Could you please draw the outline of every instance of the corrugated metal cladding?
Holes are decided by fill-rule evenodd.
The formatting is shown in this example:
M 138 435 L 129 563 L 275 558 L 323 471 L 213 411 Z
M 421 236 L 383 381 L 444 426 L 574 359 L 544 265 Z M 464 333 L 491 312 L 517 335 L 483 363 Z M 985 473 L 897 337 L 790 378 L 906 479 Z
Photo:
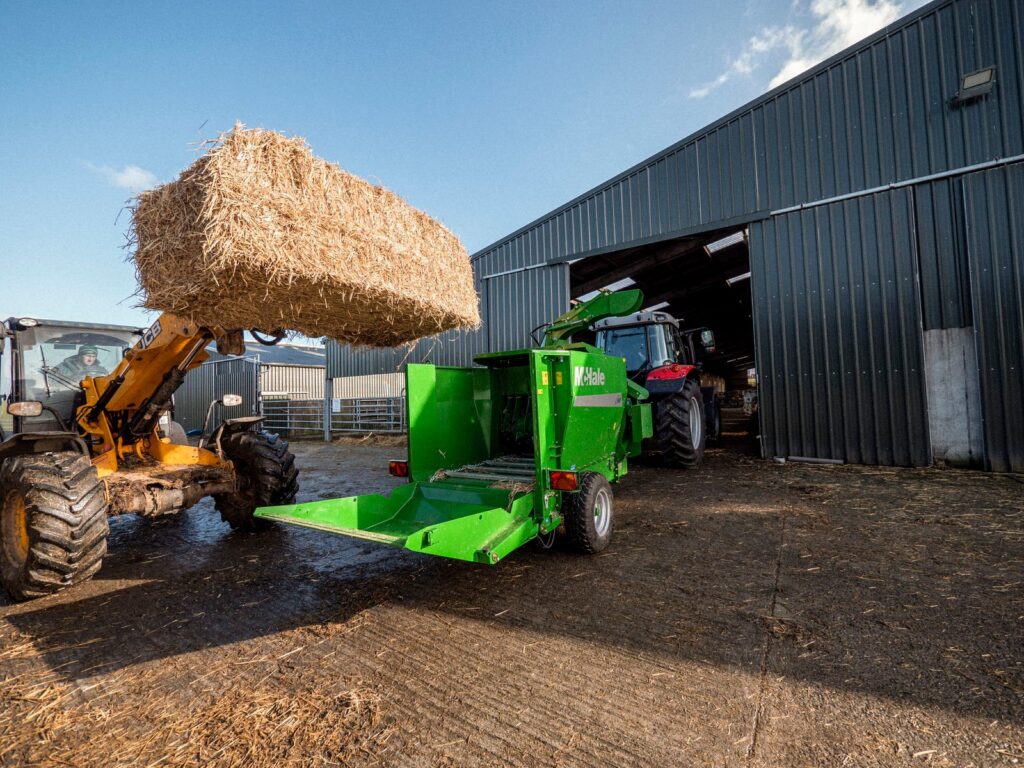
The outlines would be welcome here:
M 487 351 L 486 332 L 482 329 L 471 331 L 452 331 L 423 339 L 412 344 L 394 348 L 378 348 L 356 347 L 331 341 L 326 344 L 327 370 L 332 377 L 364 376 L 398 372 L 407 362 L 430 362 L 443 365 L 469 365 L 474 354 Z M 477 265 L 473 264 L 474 283 L 478 296 L 482 295 L 483 288 Z M 486 324 L 486 303 L 481 299 L 480 311 L 482 320 Z
M 396 373 L 355 376 L 335 378 L 332 385 L 332 393 L 334 398 L 378 398 L 401 397 L 405 395 L 405 377 L 400 373 Z
M 755 325 L 760 376 L 760 408 L 765 454 L 772 456 L 806 456 L 872 464 L 928 465 L 931 461 L 923 370 L 923 356 L 912 194 L 911 189 L 900 189 L 773 217 L 750 227 L 750 251 L 754 293 L 758 298 Z
M 789 82 L 473 255 L 478 275 L 495 275 L 760 219 L 775 210 L 1024 153 L 1024 4 L 1013 0 L 938 0 Z M 328 368 L 335 377 L 397 370 L 403 360 L 419 360 L 422 344 L 406 359 L 406 350 L 355 350 L 328 344 Z M 938 304 L 926 306 L 925 321 L 929 328 L 965 321 L 961 274 L 942 272 L 936 279 L 941 283 Z M 996 85 L 993 95 L 957 109 L 947 105 L 964 73 L 996 65 Z M 525 315 L 517 330 L 506 324 L 492 336 L 522 339 L 533 317 L 565 310 L 566 304 L 548 307 L 550 293 L 503 311 Z M 466 365 L 484 346 L 482 337 L 472 334 L 457 340 L 446 338 L 444 362 Z M 526 297 L 531 269 L 507 280 L 498 290 Z M 937 187 L 935 205 L 946 205 Z M 537 312 L 529 304 L 542 302 Z M 484 306 L 493 302 L 481 295 Z
M 237 358 L 236 359 L 205 363 L 189 372 L 174 397 L 174 417 L 187 431 L 202 428 L 210 402 L 230 393 L 242 395 L 243 400 L 241 405 L 232 408 L 216 407 L 213 419 L 230 418 L 258 413 L 258 364 L 249 359 Z
M 964 190 L 976 343 L 981 386 L 986 468 L 997 471 L 1024 472 L 1024 297 L 1024 163 L 964 177 Z
M 475 331 L 453 331 L 420 340 L 412 345 L 395 348 L 357 348 L 328 341 L 327 346 L 327 369 L 333 377 L 363 376 L 398 372 L 408 362 L 430 362 L 441 365 L 470 365 L 475 354 L 487 351 L 487 340 L 483 329 Z
M 242 405 L 230 408 L 216 407 L 213 419 L 229 418 L 259 413 L 261 395 L 274 393 L 287 394 L 292 399 L 322 399 L 324 394 L 325 367 L 320 366 L 282 365 L 261 364 L 249 358 L 235 358 L 207 362 L 189 372 L 174 398 L 174 417 L 187 430 L 202 429 L 209 403 L 229 393 L 242 395 Z
M 963 213 L 963 194 L 961 177 L 953 177 L 915 186 L 915 211 L 917 228 L 922 299 L 923 326 L 925 330 L 969 327 L 972 323 L 966 235 Z
M 946 0 L 932 4 L 711 125 L 478 253 L 490 272 L 505 271 L 560 259 L 564 260 L 721 226 L 730 220 L 760 218 L 765 212 L 950 170 L 1024 152 L 1024 115 L 1021 93 L 1024 88 L 1024 4 L 1013 0 Z M 963 74 L 991 65 L 997 66 L 996 95 L 959 109 L 947 107 Z
M 376 348 L 354 347 L 340 344 L 332 340 L 327 340 L 326 347 L 327 370 L 332 377 L 362 376 L 398 370 L 409 351 L 408 347 L 390 348 Z
M 420 340 L 410 347 L 359 349 L 330 342 L 327 346 L 327 369 L 333 377 L 361 376 L 397 372 L 408 362 L 422 362 L 457 366 L 470 365 L 475 354 L 529 345 L 529 331 L 537 325 L 551 320 L 563 312 L 569 301 L 568 266 L 557 265 L 508 274 L 490 268 L 482 272 L 482 263 L 477 261 L 474 265 L 475 284 L 480 297 L 481 329 L 474 331 L 453 331 Z
M 487 326 L 489 350 L 498 351 L 533 346 L 537 343 L 531 339 L 531 331 L 548 323 L 564 311 L 569 302 L 569 265 L 561 265 L 496 276 L 486 280 Z
M 752 225 L 750 236 L 764 451 L 768 455 L 831 458 L 857 463 L 920 465 L 931 463 L 922 343 L 924 330 L 973 327 L 977 369 L 962 372 L 980 382 L 985 468 L 996 471 L 1024 471 L 1024 181 L 1024 162 L 779 215 Z
M 1024 2 L 1013 0 L 938 0 L 477 253 L 473 258 L 485 330 L 452 340 L 438 361 L 468 365 L 474 352 L 528 344 L 530 329 L 567 308 L 569 261 L 636 247 L 695 234 L 749 225 L 756 359 L 761 376 L 762 429 L 766 454 L 812 456 L 861 463 L 923 465 L 931 462 L 930 419 L 944 416 L 927 403 L 927 392 L 953 364 L 952 352 L 925 367 L 926 343 L 955 343 L 978 359 L 977 379 L 961 388 L 966 398 L 979 382 L 987 467 L 1021 470 L 1024 435 L 1021 256 L 1024 209 L 1020 165 L 1001 165 L 1024 156 Z M 402 360 L 424 359 L 424 341 L 405 359 L 406 350 L 354 352 L 329 345 L 329 370 L 334 377 L 399 370 Z M 995 88 L 981 99 L 954 104 L 963 74 L 995 66 Z
M 271 393 L 286 395 L 291 399 L 322 399 L 324 392 L 325 366 L 284 365 L 280 364 L 260 364 L 261 393 L 265 396 Z

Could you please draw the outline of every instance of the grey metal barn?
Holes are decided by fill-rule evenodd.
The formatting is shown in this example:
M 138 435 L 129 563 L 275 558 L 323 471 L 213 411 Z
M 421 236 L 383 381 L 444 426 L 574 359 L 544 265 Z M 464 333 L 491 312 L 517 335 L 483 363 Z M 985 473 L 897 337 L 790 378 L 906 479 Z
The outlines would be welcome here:
M 333 433 L 363 432 L 400 433 L 405 431 L 404 394 L 404 379 L 397 375 L 354 378 L 334 382 L 333 390 L 325 380 L 325 366 L 268 362 L 255 357 L 215 357 L 189 372 L 175 396 L 174 418 L 189 432 L 202 429 L 210 403 L 229 393 L 241 395 L 242 403 L 232 408 L 215 405 L 210 424 L 215 425 L 219 419 L 256 414 L 264 416 L 264 427 L 289 439 L 321 437 L 327 425 Z M 332 392 L 326 404 L 325 392 Z M 295 356 L 287 353 L 285 359 Z
M 312 401 L 321 404 L 324 394 L 325 366 L 268 363 L 249 357 L 225 357 L 206 362 L 188 373 L 183 384 L 175 395 L 174 417 L 187 431 L 202 429 L 209 404 L 229 393 L 241 395 L 242 404 L 229 408 L 217 406 L 215 416 L 220 419 L 262 413 L 272 420 L 279 408 L 271 407 L 267 415 L 267 401 L 281 402 Z M 315 428 L 318 432 L 323 429 L 318 423 Z M 317 413 L 322 409 L 322 405 L 316 405 Z
M 721 354 L 716 363 L 727 380 L 740 381 L 749 367 L 758 369 L 762 446 L 765 456 L 805 456 L 884 465 L 927 465 L 935 459 L 974 464 L 996 471 L 1024 471 L 1024 105 L 1024 3 L 1008 0 L 938 0 L 473 255 L 484 325 L 478 333 L 452 333 L 421 341 L 411 350 L 360 350 L 328 345 L 328 375 L 342 377 L 392 372 L 405 360 L 468 365 L 475 353 L 528 345 L 530 330 L 565 310 L 571 298 L 628 277 L 645 291 L 651 305 L 662 302 L 691 325 L 706 324 L 717 330 Z

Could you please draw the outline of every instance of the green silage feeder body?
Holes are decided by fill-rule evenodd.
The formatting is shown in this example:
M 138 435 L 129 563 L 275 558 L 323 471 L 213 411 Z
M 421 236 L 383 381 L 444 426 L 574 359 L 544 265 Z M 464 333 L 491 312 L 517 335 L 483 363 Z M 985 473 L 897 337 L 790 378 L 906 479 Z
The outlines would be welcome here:
M 386 496 L 377 494 L 257 509 L 256 516 L 455 559 L 492 564 L 537 537 L 554 532 L 562 521 L 563 498 L 576 491 L 560 490 L 552 484 L 552 473 L 598 473 L 612 483 L 626 473 L 629 458 L 640 454 L 642 440 L 652 434 L 651 406 L 641 401 L 646 392 L 627 380 L 624 359 L 608 356 L 593 347 L 548 336 L 546 347 L 480 355 L 474 358 L 479 367 L 449 367 L 411 363 L 406 370 L 409 483 Z

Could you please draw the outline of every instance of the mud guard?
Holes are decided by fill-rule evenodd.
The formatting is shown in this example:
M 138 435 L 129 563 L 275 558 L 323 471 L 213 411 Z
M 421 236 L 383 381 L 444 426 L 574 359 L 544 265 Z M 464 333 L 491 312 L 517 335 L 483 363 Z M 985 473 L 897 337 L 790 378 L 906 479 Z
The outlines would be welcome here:
M 14 435 L 0 444 L 0 461 L 12 456 L 50 452 L 72 451 L 89 457 L 89 451 L 81 436 L 73 432 L 55 432 L 25 432 Z
M 700 369 L 695 366 L 685 366 L 677 364 L 655 369 L 648 374 L 644 386 L 652 398 L 656 398 L 681 392 L 688 379 L 699 379 Z

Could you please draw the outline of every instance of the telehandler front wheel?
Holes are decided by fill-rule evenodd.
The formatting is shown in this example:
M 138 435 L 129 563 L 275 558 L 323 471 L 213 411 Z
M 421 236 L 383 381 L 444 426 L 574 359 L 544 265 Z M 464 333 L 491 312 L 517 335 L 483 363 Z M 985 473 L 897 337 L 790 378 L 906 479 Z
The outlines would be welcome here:
M 52 452 L 11 457 L 0 464 L 0 579 L 13 599 L 22 600 L 48 595 L 88 579 L 100 569 L 106 550 L 106 538 L 109 531 L 105 495 L 97 474 L 88 457 L 72 452 Z
M 607 546 L 610 540 L 613 527 L 614 506 L 611 486 L 605 477 L 597 473 L 587 473 L 581 474 L 578 492 L 563 495 L 563 514 L 566 542 L 570 549 L 583 553 L 590 554 L 599 552 Z
M 269 521 L 253 518 L 253 512 L 258 507 L 293 503 L 298 489 L 298 470 L 295 465 L 295 457 L 288 449 L 288 443 L 274 433 L 245 431 L 233 433 L 223 439 L 222 447 L 226 456 L 234 465 L 238 482 L 238 489 L 235 493 L 215 495 L 215 505 L 221 516 L 233 529 L 248 531 L 261 530 L 269 526 Z

